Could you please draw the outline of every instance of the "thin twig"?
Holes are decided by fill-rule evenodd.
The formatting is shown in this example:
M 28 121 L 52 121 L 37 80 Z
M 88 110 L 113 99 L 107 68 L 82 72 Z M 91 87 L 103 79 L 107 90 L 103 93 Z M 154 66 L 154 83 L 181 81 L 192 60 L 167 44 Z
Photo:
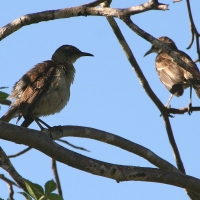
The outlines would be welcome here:
M 9 192 L 9 198 L 12 200 L 14 200 L 13 195 L 14 197 L 14 194 L 13 185 L 19 188 L 19 187 L 16 183 L 11 180 L 7 178 L 2 174 L 0 174 L 0 179 L 1 179 L 7 183 L 8 184 Z
M 190 44 L 189 45 L 187 48 L 187 49 L 191 48 L 192 45 L 194 41 L 194 37 L 195 35 L 196 43 L 196 48 L 198 56 L 198 59 L 200 59 L 200 51 L 199 40 L 200 34 L 197 29 L 194 22 L 192 14 L 189 0 L 186 0 L 187 8 L 190 22 L 191 32 L 192 35 Z
M 63 197 L 62 194 L 62 190 L 59 177 L 57 167 L 56 160 L 52 159 L 52 169 L 55 179 L 57 186 L 58 194 L 62 197 Z
M 18 184 L 24 191 L 27 191 L 26 188 L 23 177 L 16 171 L 9 159 L 1 147 L 0 148 L 0 167 L 7 171 L 10 175 Z
M 182 188 L 186 188 L 200 194 L 200 179 L 190 176 L 184 174 L 179 172 L 178 173 L 170 170 L 164 170 L 152 168 L 132 166 L 118 165 L 117 164 L 100 161 L 77 153 L 63 147 L 55 142 L 46 134 L 40 131 L 25 128 L 2 122 L 0 122 L 0 138 L 10 141 L 30 146 L 40 151 L 54 159 L 65 164 L 80 170 L 93 174 L 100 176 L 109 178 L 118 181 L 129 181 L 133 180 L 138 181 L 153 182 L 166 183 L 164 184 L 174 185 Z M 149 152 L 148 156 L 151 157 L 151 152 Z M 111 141 L 114 138 L 110 138 Z M 104 140 L 109 139 L 108 137 Z M 86 130 L 86 135 L 88 133 Z
M 0 174 L 0 179 L 4 180 L 5 182 L 13 185 L 19 188 L 20 188 L 15 182 L 11 180 L 4 176 L 4 174 Z
M 76 149 L 77 149 L 85 151 L 90 152 L 90 151 L 82 147 L 79 147 L 72 144 L 65 140 L 59 139 L 57 140 L 61 142 L 62 142 Z
M 13 158 L 21 155 L 32 149 L 31 147 L 27 147 L 27 148 L 15 154 L 8 156 L 8 158 Z
M 9 184 L 8 182 L 8 186 L 10 193 L 9 191 L 9 196 L 10 200 L 14 200 L 13 195 L 14 197 L 14 192 L 12 184 Z
M 0 89 L 5 89 L 9 87 L 7 87 L 0 87 Z
M 200 107 L 191 107 L 190 109 L 187 107 L 183 107 L 185 108 L 178 108 L 180 109 L 174 108 L 168 108 L 168 112 L 172 114 L 181 114 L 188 113 L 189 110 L 191 110 L 191 112 L 200 111 Z
M 193 61 L 196 63 L 200 61 L 200 59 L 197 59 Z

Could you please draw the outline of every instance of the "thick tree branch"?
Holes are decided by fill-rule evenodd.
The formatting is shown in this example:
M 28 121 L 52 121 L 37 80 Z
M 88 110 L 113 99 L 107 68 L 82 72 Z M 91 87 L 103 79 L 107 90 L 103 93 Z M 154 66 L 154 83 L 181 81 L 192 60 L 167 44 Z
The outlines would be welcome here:
M 134 6 L 129 8 L 123 9 L 104 8 L 100 8 L 90 7 L 92 6 L 96 6 L 104 1 L 95 1 L 95 2 L 88 4 L 87 4 L 80 6 L 69 8 L 55 10 L 51 10 L 35 13 L 25 15 L 17 19 L 6 25 L 0 29 L 0 40 L 1 40 L 18 30 L 24 26 L 44 21 L 48 21 L 58 19 L 73 17 L 84 16 L 106 16 L 119 17 L 125 15 L 132 15 L 144 12 L 150 10 L 164 10 L 168 9 L 168 5 L 157 3 L 153 2 L 155 1 L 150 1 L 146 3 L 142 4 L 138 6 Z
M 61 137 L 68 137 L 70 136 L 75 137 L 88 138 L 103 142 L 109 144 L 113 145 L 127 151 L 135 154 L 142 157 L 147 160 L 154 165 L 160 168 L 161 169 L 166 169 L 181 173 L 180 172 L 180 171 L 172 165 L 163 159 L 158 156 L 150 150 L 140 145 L 135 143 L 116 135 L 103 131 L 91 128 L 86 127 L 74 126 L 66 126 L 60 127 L 59 125 L 59 131 L 56 126 L 51 129 L 53 138 L 57 139 Z
M 96 160 L 82 155 L 69 150 L 59 145 L 50 139 L 49 135 L 45 133 L 13 125 L 0 122 L 0 138 L 10 141 L 18 143 L 27 145 L 40 151 L 54 159 L 75 168 L 97 175 L 113 179 L 118 182 L 123 181 L 131 181 L 129 180 L 152 182 L 156 182 L 168 184 L 184 188 L 186 188 L 195 192 L 200 193 L 200 180 L 191 176 L 187 176 L 181 173 L 174 172 L 167 170 L 163 170 L 151 168 L 145 168 L 129 166 L 117 165 Z

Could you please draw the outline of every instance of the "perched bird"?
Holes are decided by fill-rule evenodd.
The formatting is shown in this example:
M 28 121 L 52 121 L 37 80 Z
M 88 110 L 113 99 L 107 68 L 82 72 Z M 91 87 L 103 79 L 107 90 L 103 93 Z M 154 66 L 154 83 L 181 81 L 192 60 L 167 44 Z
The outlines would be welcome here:
M 161 82 L 162 82 L 171 94 L 166 106 L 168 106 L 170 101 L 173 96 L 174 95 L 178 97 L 183 95 L 184 91 L 187 87 L 190 87 L 190 99 L 189 108 L 190 109 L 192 105 L 191 95 L 192 91 L 192 87 L 193 87 L 198 97 L 200 98 L 200 81 L 193 77 L 193 75 L 182 68 L 166 53 L 160 49 L 152 45 L 152 47 L 146 52 L 144 56 L 145 56 L 153 52 L 157 53 L 158 54 L 155 61 L 156 69 L 157 72 Z M 195 63 L 192 60 L 185 52 L 179 50 L 174 42 L 169 38 L 165 36 L 161 37 L 157 39 L 162 42 L 174 51 L 175 54 L 192 68 L 194 71 L 199 72 L 199 70 Z M 189 110 L 189 114 L 190 114 L 190 110 Z
M 14 84 L 13 90 L 9 97 L 9 98 L 14 100 L 10 108 L 0 119 L 5 122 L 9 122 L 13 117 L 18 117 L 17 123 L 23 115 L 24 121 L 21 126 L 28 127 L 34 120 L 37 122 L 41 129 L 43 128 L 40 122 L 49 128 L 49 126 L 38 118 L 41 116 L 47 116 L 61 111 L 66 105 L 69 100 L 70 96 L 70 87 L 73 82 L 75 74 L 75 69 L 73 63 L 79 58 L 83 56 L 93 56 L 92 54 L 80 51 L 79 49 L 73 46 L 69 45 L 63 45 L 56 50 L 52 56 L 51 60 L 44 61 L 36 65 L 30 70 L 25 74 L 22 77 L 19 81 Z

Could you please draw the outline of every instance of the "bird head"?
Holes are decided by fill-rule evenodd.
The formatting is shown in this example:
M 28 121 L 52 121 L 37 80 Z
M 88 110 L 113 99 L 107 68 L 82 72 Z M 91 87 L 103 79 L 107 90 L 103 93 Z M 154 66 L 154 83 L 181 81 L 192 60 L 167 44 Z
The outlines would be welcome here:
M 173 49 L 177 49 L 176 44 L 173 42 L 174 41 L 169 38 L 165 36 L 161 36 L 163 37 L 159 37 L 158 39 L 161 43 L 162 42 L 170 48 Z M 160 53 L 162 50 L 159 48 L 153 45 L 152 45 L 150 49 L 146 52 L 144 56 L 148 55 L 149 54 L 154 52 L 156 53 Z
M 80 51 L 79 49 L 71 45 L 63 45 L 57 49 L 52 56 L 52 60 L 58 63 L 62 64 L 68 62 L 73 63 L 79 58 L 83 56 L 93 56 L 92 54 L 85 52 Z

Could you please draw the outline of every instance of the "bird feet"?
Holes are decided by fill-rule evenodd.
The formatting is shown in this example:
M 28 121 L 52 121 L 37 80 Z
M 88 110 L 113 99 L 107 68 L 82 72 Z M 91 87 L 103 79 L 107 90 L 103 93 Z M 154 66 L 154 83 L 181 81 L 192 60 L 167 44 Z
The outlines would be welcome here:
M 190 102 L 188 106 L 188 114 L 191 115 L 192 113 L 192 103 Z

